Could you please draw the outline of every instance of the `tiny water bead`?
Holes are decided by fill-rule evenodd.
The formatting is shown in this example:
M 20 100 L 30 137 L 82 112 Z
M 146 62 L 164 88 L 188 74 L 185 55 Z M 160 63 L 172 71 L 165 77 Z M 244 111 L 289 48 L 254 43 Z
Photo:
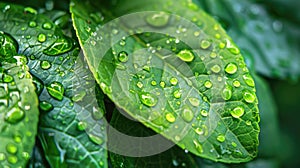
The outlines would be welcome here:
M 234 80 L 236 81 L 233 81 L 233 86 L 237 88 L 240 87 L 241 84 L 240 83 L 238 80 Z
M 208 89 L 212 87 L 212 82 L 210 81 L 205 81 L 204 86 Z
M 49 22 L 45 22 L 42 26 L 42 28 L 46 29 L 47 30 L 53 29 L 51 28 L 53 27 L 52 24 Z
M 208 115 L 208 111 L 204 110 L 201 110 L 200 112 L 203 117 L 207 117 Z
M 22 141 L 22 139 L 21 135 L 15 135 L 13 136 L 14 142 L 19 143 L 23 142 Z
M 202 49 L 206 49 L 210 47 L 211 45 L 211 41 L 209 40 L 203 40 L 200 42 L 200 46 Z
M 251 87 L 254 87 L 255 85 L 253 78 L 248 74 L 247 75 L 243 75 L 243 78 L 246 84 Z
M 47 70 L 51 68 L 51 63 L 48 61 L 42 61 L 40 65 L 42 69 Z
M 193 140 L 193 142 L 197 151 L 201 153 L 203 153 L 203 148 L 201 144 L 195 140 Z
M 61 83 L 54 81 L 56 82 L 52 82 L 50 85 L 49 84 L 46 88 L 49 94 L 54 98 L 58 100 L 62 100 L 63 99 L 64 89 L 63 85 Z
M 217 136 L 217 140 L 220 142 L 224 142 L 226 138 L 225 137 L 225 136 L 221 134 L 222 135 L 219 135 Z
M 46 41 L 47 38 L 45 34 L 42 33 L 37 36 L 37 40 L 42 43 Z
M 17 149 L 18 150 L 16 145 L 12 144 L 13 143 L 8 143 L 6 146 L 6 151 L 11 154 L 13 154 L 17 153 Z
M 194 116 L 194 115 L 191 109 L 187 106 L 185 107 L 184 107 L 181 117 L 182 117 L 184 121 L 189 122 L 191 122 L 193 120 Z
M 232 96 L 232 90 L 230 86 L 227 86 L 223 89 L 222 94 L 222 98 L 225 100 L 229 100 Z
M 221 67 L 219 65 L 215 65 L 211 67 L 211 71 L 215 73 L 219 73 L 221 71 Z
M 169 21 L 170 15 L 168 13 L 162 12 L 158 12 L 160 13 L 153 13 L 149 15 L 146 17 L 146 21 L 150 26 L 157 27 L 163 27 L 167 25 Z
M 157 82 L 155 81 L 151 81 L 151 85 L 154 86 L 158 85 L 157 84 Z
M 178 84 L 178 79 L 174 77 L 173 76 L 170 80 L 170 83 L 175 86 L 176 85 Z
M 0 161 L 4 161 L 6 159 L 6 155 L 4 153 L 0 152 Z
M 200 105 L 200 100 L 197 98 L 190 98 L 188 99 L 191 105 L 197 107 Z
M 25 13 L 30 13 L 36 15 L 38 12 L 34 9 L 30 7 L 25 7 L 24 10 Z
M 32 28 L 37 26 L 37 23 L 34 21 L 30 21 L 28 24 L 29 27 L 33 27 Z
M 24 118 L 25 114 L 25 112 L 18 107 L 14 107 L 12 108 L 6 113 L 5 117 L 5 121 L 9 122 L 7 123 L 15 124 L 19 122 Z
M 126 51 L 121 51 L 118 55 L 118 59 L 119 61 L 124 63 L 128 61 L 128 53 L 124 52 Z
M 245 91 L 243 95 L 244 100 L 248 103 L 253 103 L 256 99 L 255 95 L 249 91 Z
M 236 73 L 238 68 L 237 67 L 234 63 L 230 63 L 226 65 L 225 72 L 227 72 L 229 74 L 235 74 Z
M 88 134 L 89 137 L 91 141 L 98 145 L 100 145 L 104 142 L 102 138 L 98 136 L 92 134 Z
M 143 93 L 139 94 L 140 101 L 145 105 L 149 107 L 152 107 L 156 105 L 158 101 L 158 98 L 154 94 L 146 92 L 141 92 Z
M 175 117 L 172 113 L 168 112 L 165 114 L 165 116 L 166 120 L 171 123 L 175 122 L 176 118 Z
M 178 99 L 182 97 L 181 96 L 182 94 L 180 89 L 177 89 L 179 90 L 175 90 L 173 93 L 173 96 Z
M 39 107 L 42 111 L 47 112 L 51 111 L 53 109 L 53 105 L 50 103 L 46 101 L 42 101 L 39 103 Z
M 203 135 L 204 132 L 202 128 L 199 127 L 195 129 L 195 132 L 199 135 Z
M 177 58 L 178 57 L 183 61 L 188 62 L 192 62 L 193 61 L 195 56 L 194 55 L 190 50 L 182 50 L 177 54 Z
M 142 88 L 143 87 L 143 83 L 139 81 L 140 82 L 136 82 L 138 83 L 136 84 L 138 88 Z
M 77 126 L 78 130 L 83 131 L 87 128 L 87 123 L 85 122 L 79 121 L 81 122 L 78 122 Z
M 236 107 L 230 112 L 232 116 L 232 117 L 237 118 L 241 118 L 239 117 L 243 116 L 244 112 L 244 108 L 240 106 Z

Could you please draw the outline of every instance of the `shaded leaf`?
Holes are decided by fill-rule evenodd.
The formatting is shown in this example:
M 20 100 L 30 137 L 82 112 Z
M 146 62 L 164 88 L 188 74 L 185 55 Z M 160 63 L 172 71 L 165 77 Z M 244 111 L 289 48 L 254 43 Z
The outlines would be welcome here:
M 111 6 L 94 2 L 73 0 L 71 4 L 71 11 L 74 25 L 89 66 L 101 88 L 116 105 L 147 126 L 171 140 L 181 147 L 199 156 L 217 161 L 228 162 L 243 162 L 251 160 L 257 153 L 259 127 L 258 125 L 259 119 L 253 79 L 249 74 L 239 50 L 218 23 L 192 3 L 184 0 L 166 3 L 158 0 L 145 1 L 116 1 Z M 122 17 L 128 13 L 141 12 Z M 146 11 L 163 11 L 161 12 L 144 12 Z M 184 17 L 176 16 L 171 13 Z

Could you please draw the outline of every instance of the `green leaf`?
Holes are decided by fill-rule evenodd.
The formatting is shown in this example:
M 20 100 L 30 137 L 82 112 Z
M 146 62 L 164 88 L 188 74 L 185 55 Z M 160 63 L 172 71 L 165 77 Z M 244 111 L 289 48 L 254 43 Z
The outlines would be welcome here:
M 150 168 L 161 168 L 166 167 L 170 168 L 175 167 L 191 167 L 196 168 L 200 167 L 196 164 L 194 159 L 190 153 L 185 153 L 183 150 L 176 146 L 155 155 L 144 157 L 133 157 L 125 156 L 117 154 L 110 152 L 110 156 L 112 164 L 112 167 L 114 167 L 137 168 L 135 167 L 141 168 L 145 167 Z M 150 129 L 146 127 L 140 123 L 129 119 L 125 116 L 120 113 L 115 109 L 110 123 L 112 127 L 113 127 L 122 133 L 135 138 L 137 137 L 141 138 L 138 144 L 134 144 L 139 153 L 143 153 L 143 151 L 148 149 L 139 148 L 139 145 L 143 147 L 143 138 L 151 137 L 156 135 L 156 133 Z M 117 144 L 116 148 L 124 148 L 120 146 L 122 144 Z M 151 144 L 153 149 L 153 146 L 158 144 Z M 130 148 L 130 146 L 125 146 L 125 148 Z M 127 151 L 132 150 L 131 148 Z
M 34 81 L 37 87 L 39 95 L 39 105 L 41 112 L 38 135 L 44 150 L 47 159 L 51 167 L 79 167 L 80 163 L 92 167 L 107 167 L 107 153 L 104 148 L 106 145 L 106 132 L 103 121 L 101 118 L 104 112 L 103 100 L 98 100 L 101 106 L 98 106 L 95 94 L 95 82 L 84 62 L 79 55 L 79 49 L 76 41 L 64 35 L 60 29 L 48 18 L 43 15 L 37 14 L 35 9 L 10 4 L 0 3 L 0 22 L 1 20 L 0 30 L 10 34 L 19 43 L 18 53 L 27 56 L 30 72 L 34 77 Z M 102 145 L 94 139 L 103 139 Z
M 217 161 L 232 163 L 248 161 L 255 157 L 257 153 L 259 126 L 258 127 L 259 117 L 253 79 L 250 75 L 239 50 L 218 23 L 200 9 L 194 4 L 186 0 L 174 1 L 167 3 L 158 0 L 142 1 L 125 0 L 121 1 L 115 1 L 113 5 L 103 3 L 99 4 L 89 1 L 81 1 L 73 0 L 71 4 L 71 11 L 74 25 L 82 48 L 90 68 L 101 88 L 115 104 L 148 127 L 174 142 L 179 146 L 199 156 Z M 157 12 L 144 12 L 146 11 L 159 11 Z M 121 17 L 130 13 L 134 14 Z
M 29 159 L 33 148 L 34 147 L 35 137 L 37 133 L 38 119 L 39 112 L 38 111 L 38 101 L 34 86 L 32 82 L 32 78 L 28 71 L 28 67 L 27 67 L 23 56 L 15 56 L 14 60 L 15 63 L 1 62 L 0 73 L 0 131 L 0 137 L 1 141 L 0 148 L 0 167 L 24 167 Z M 2 40 L 8 41 L 13 39 L 2 32 L 1 31 L 0 36 Z M 0 49 L 7 49 L 8 46 L 1 44 Z M 0 55 L 0 58 L 8 57 Z
M 197 0 L 205 10 L 220 20 L 220 21 L 227 30 L 228 33 L 243 51 L 253 56 L 255 61 L 255 67 L 258 72 L 269 77 L 297 79 L 300 75 L 299 38 L 299 27 L 293 23 L 288 21 L 271 15 L 266 9 L 266 7 L 258 3 L 256 3 L 251 0 L 242 1 L 226 0 Z

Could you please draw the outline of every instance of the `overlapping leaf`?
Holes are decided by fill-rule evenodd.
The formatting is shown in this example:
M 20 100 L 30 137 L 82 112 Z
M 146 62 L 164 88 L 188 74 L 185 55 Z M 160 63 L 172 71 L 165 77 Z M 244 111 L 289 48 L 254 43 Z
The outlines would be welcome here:
M 30 72 L 34 77 L 34 81 L 37 87 L 37 92 L 39 95 L 39 107 L 42 112 L 40 117 L 39 132 L 39 138 L 43 146 L 46 157 L 52 167 L 77 167 L 81 164 L 92 167 L 107 167 L 107 155 L 104 149 L 106 139 L 104 123 L 101 120 L 104 108 L 103 101 L 99 100 L 101 106 L 98 106 L 94 91 L 95 87 L 93 78 L 90 74 L 88 68 L 84 65 L 84 61 L 78 56 L 79 52 L 79 48 L 74 40 L 64 35 L 60 29 L 48 18 L 40 14 L 33 8 L 1 3 L 0 6 L 0 30 L 9 34 L 18 42 L 18 53 L 27 56 Z
M 259 119 L 253 79 L 249 74 L 239 50 L 218 23 L 192 3 L 184 0 L 164 2 L 156 0 L 146 1 L 135 1 L 131 0 L 117 1 L 103 9 L 105 3 L 72 0 L 71 10 L 74 24 L 88 63 L 101 88 L 112 100 L 118 106 L 147 126 L 171 140 L 181 147 L 197 155 L 217 161 L 228 162 L 242 162 L 251 160 L 257 153 L 259 127 L 258 125 Z M 133 15 L 122 16 L 134 12 L 141 12 Z M 118 17 L 122 17 L 111 22 L 107 22 Z

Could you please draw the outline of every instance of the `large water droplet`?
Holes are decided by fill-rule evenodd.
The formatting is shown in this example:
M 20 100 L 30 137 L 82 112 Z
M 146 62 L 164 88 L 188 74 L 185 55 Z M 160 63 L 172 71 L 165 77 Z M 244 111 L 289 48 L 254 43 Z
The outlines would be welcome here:
M 190 50 L 181 50 L 177 55 L 182 61 L 189 62 L 193 61 L 195 56 L 194 55 Z
M 229 100 L 232 96 L 232 90 L 230 86 L 226 86 L 222 92 L 222 98 L 225 100 Z
M 98 145 L 100 145 L 104 142 L 102 138 L 98 136 L 92 134 L 88 134 L 89 137 L 91 141 Z
M 53 105 L 50 103 L 46 101 L 42 101 L 39 103 L 39 107 L 42 111 L 47 112 L 51 111 L 53 109 Z
M 201 144 L 196 140 L 193 140 L 193 142 L 197 151 L 200 153 L 203 153 L 203 148 Z
M 220 142 L 224 142 L 226 138 L 225 137 L 225 136 L 221 134 L 222 135 L 219 135 L 217 136 L 217 140 Z
M 156 95 L 152 94 L 153 93 L 142 92 L 139 96 L 140 99 L 143 104 L 147 106 L 152 107 L 156 105 L 158 101 L 158 97 L 157 99 Z
M 58 100 L 62 100 L 63 99 L 64 89 L 63 85 L 61 83 L 57 82 L 53 82 L 45 88 L 47 89 L 47 90 L 50 95 L 54 98 Z
M 234 63 L 231 63 L 227 64 L 225 68 L 225 72 L 227 72 L 229 74 L 233 74 L 237 72 L 237 67 Z
M 171 123 L 175 122 L 176 118 L 175 117 L 172 113 L 169 112 L 165 114 L 165 117 L 167 121 Z
M 4 58 L 11 57 L 17 55 L 18 49 L 18 44 L 16 40 L 11 36 L 8 34 L 1 31 L 0 32 L 0 56 L 3 56 Z
M 8 153 L 12 154 L 16 154 L 18 149 L 17 150 L 17 146 L 11 143 L 9 143 L 6 145 L 6 149 Z
M 210 47 L 211 45 L 211 41 L 207 40 L 202 40 L 200 44 L 200 46 L 202 49 L 206 49 Z
M 255 86 L 254 80 L 252 78 L 248 73 L 247 75 L 243 75 L 243 78 L 245 82 L 248 86 L 253 87 Z
M 118 55 L 118 59 L 119 61 L 124 63 L 128 61 L 128 53 L 124 52 L 126 51 L 121 51 Z
M 59 38 L 56 41 L 43 51 L 43 53 L 50 56 L 54 56 L 63 54 L 72 50 L 73 48 L 73 42 L 71 38 L 64 36 Z
M 244 100 L 249 103 L 253 103 L 256 99 L 255 95 L 252 93 L 248 91 L 245 91 L 243 95 Z
M 47 70 L 51 68 L 51 63 L 48 61 L 45 60 L 41 62 L 40 65 L 42 69 Z
M 167 25 L 169 21 L 170 15 L 168 13 L 162 12 L 158 12 L 160 13 L 155 13 L 151 14 L 146 17 L 146 22 L 150 25 L 154 27 L 163 27 Z
M 25 114 L 23 110 L 22 110 L 18 107 L 14 107 L 12 108 L 6 113 L 5 120 L 6 121 L 10 123 L 15 124 L 22 120 L 24 118 Z
M 191 109 L 187 106 L 186 105 L 183 109 L 182 115 L 181 115 L 184 121 L 189 122 L 191 122 L 193 120 L 194 116 L 194 115 Z
M 37 36 L 37 40 L 42 43 L 46 41 L 47 38 L 45 34 L 42 33 Z
M 230 112 L 233 117 L 236 118 L 241 118 L 239 117 L 243 116 L 244 112 L 244 108 L 240 106 L 239 106 L 235 108 Z

